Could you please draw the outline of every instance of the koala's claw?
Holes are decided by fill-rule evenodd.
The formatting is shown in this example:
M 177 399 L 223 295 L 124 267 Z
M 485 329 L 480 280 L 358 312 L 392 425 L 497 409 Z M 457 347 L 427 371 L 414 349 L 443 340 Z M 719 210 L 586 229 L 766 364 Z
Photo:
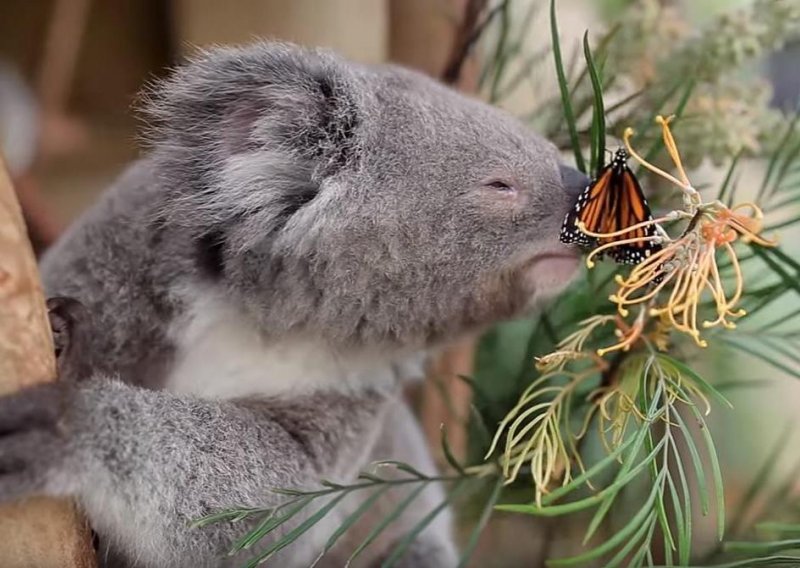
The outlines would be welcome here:
M 55 297 L 47 300 L 48 313 L 52 330 L 59 377 L 61 380 L 74 381 L 85 377 L 91 370 L 86 363 L 87 359 L 86 347 L 87 343 L 87 335 L 91 326 L 90 314 L 83 304 L 73 298 L 63 297 Z
M 61 455 L 65 446 L 60 424 L 65 406 L 66 387 L 56 384 L 46 384 L 24 389 L 17 393 L 0 397 L 0 502 L 9 501 L 43 491 L 48 474 Z
M 84 306 L 78 301 L 72 298 L 62 297 L 54 297 L 48 299 L 46 303 L 57 357 L 69 349 L 72 337 L 81 319 L 85 318 L 86 310 Z

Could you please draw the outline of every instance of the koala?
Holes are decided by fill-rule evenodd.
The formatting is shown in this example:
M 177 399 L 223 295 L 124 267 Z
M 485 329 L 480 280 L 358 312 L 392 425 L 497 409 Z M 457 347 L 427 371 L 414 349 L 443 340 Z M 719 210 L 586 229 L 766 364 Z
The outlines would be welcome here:
M 52 303 L 62 380 L 0 398 L 0 502 L 40 494 L 75 497 L 99 537 L 98 557 L 104 566 L 168 567 L 239 566 L 271 542 L 272 535 L 242 555 L 226 556 L 231 545 L 252 525 L 242 522 L 191 528 L 197 518 L 230 507 L 270 507 L 286 499 L 272 489 L 317 487 L 322 478 L 348 483 L 377 459 L 400 459 L 432 474 L 435 468 L 420 431 L 402 396 L 402 385 L 420 374 L 425 357 L 448 342 L 523 313 L 552 296 L 572 278 L 578 263 L 577 252 L 558 242 L 561 222 L 588 180 L 561 162 L 556 148 L 504 112 L 456 92 L 420 74 L 394 66 L 367 66 L 348 62 L 333 53 L 271 42 L 236 48 L 217 48 L 200 54 L 149 91 L 145 107 L 147 150 L 41 260 L 46 294 L 63 298 Z M 273 566 L 341 566 L 376 520 L 367 514 L 330 552 L 318 558 L 329 536 L 366 498 L 353 493 L 301 539 L 269 560 Z M 446 513 L 420 533 L 399 566 L 454 567 L 458 560 Z M 358 558 L 363 566 L 379 566 L 407 530 L 443 500 L 442 488 L 430 487 Z M 410 489 L 384 495 L 373 507 L 383 512 L 408 494 Z

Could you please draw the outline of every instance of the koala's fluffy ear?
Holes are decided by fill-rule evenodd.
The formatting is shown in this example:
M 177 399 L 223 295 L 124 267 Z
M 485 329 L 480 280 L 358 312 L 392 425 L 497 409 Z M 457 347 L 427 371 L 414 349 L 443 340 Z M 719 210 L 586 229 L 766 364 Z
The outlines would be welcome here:
M 149 92 L 145 109 L 152 143 L 192 149 L 207 148 L 221 158 L 270 146 L 292 151 L 304 158 L 325 161 L 324 167 L 334 167 L 349 159 L 355 145 L 355 130 L 359 124 L 358 94 L 352 69 L 332 53 L 302 49 L 296 46 L 274 43 L 261 43 L 243 48 L 217 48 L 202 52 Z
M 365 89 L 361 86 L 357 68 L 328 52 L 307 50 L 286 44 L 262 43 L 241 48 L 217 48 L 200 54 L 150 91 L 145 110 L 155 168 L 168 195 L 161 214 L 172 224 L 183 225 L 191 231 L 224 231 L 226 246 L 245 248 L 282 226 L 296 211 L 315 197 L 323 180 L 359 158 L 358 136 Z M 205 239 L 207 234 L 194 234 L 195 239 Z

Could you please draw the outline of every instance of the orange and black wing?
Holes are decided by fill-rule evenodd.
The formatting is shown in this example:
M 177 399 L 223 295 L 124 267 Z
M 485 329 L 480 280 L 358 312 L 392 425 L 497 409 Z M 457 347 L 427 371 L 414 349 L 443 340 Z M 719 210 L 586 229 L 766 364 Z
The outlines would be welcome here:
M 577 244 L 584 247 L 591 248 L 613 242 L 636 239 L 635 242 L 622 244 L 608 249 L 608 255 L 618 263 L 629 264 L 637 264 L 661 248 L 660 244 L 647 238 L 657 235 L 654 224 L 637 228 L 629 232 L 606 238 L 590 237 L 577 226 L 580 221 L 590 233 L 611 234 L 653 219 L 650 209 L 637 178 L 627 166 L 627 153 L 622 149 L 617 151 L 612 161 L 600 171 L 598 177 L 584 190 L 573 208 L 567 215 L 561 229 L 560 240 L 567 244 Z
M 609 221 L 607 225 L 607 233 L 618 231 L 644 222 L 653 220 L 652 213 L 638 181 L 632 171 L 626 165 L 620 174 L 617 191 L 619 196 L 616 201 L 616 206 L 608 212 Z M 609 249 L 609 254 L 616 262 L 624 264 L 638 264 L 655 252 L 661 249 L 661 245 L 656 241 L 650 239 L 658 234 L 654 225 L 643 226 L 608 240 L 621 241 L 635 238 L 634 242 L 621 244 Z
M 604 220 L 603 211 L 607 209 L 610 195 L 609 186 L 614 175 L 610 164 L 602 170 L 599 176 L 584 189 L 573 207 L 567 214 L 561 228 L 560 241 L 566 244 L 577 244 L 581 246 L 590 248 L 596 246 L 597 239 L 586 234 L 577 226 L 581 221 L 589 231 L 597 233 L 603 232 L 602 221 Z

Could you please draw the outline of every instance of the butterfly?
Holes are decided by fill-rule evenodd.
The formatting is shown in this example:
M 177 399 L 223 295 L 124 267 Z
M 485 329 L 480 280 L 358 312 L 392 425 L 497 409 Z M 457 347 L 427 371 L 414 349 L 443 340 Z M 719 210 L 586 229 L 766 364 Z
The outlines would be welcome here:
M 638 264 L 660 249 L 661 245 L 656 241 L 644 240 L 657 235 L 655 224 L 641 227 L 617 236 L 605 238 L 592 237 L 584 233 L 578 226 L 578 221 L 582 222 L 587 230 L 594 233 L 613 233 L 649 220 L 653 220 L 652 213 L 638 181 L 631 169 L 627 166 L 628 154 L 625 149 L 620 148 L 615 153 L 612 160 L 600 170 L 597 176 L 582 192 L 575 205 L 567 214 L 561 227 L 560 242 L 567 244 L 577 244 L 583 247 L 592 248 L 609 243 L 629 239 L 641 239 L 637 241 L 608 248 L 608 255 L 617 262 L 623 264 Z

